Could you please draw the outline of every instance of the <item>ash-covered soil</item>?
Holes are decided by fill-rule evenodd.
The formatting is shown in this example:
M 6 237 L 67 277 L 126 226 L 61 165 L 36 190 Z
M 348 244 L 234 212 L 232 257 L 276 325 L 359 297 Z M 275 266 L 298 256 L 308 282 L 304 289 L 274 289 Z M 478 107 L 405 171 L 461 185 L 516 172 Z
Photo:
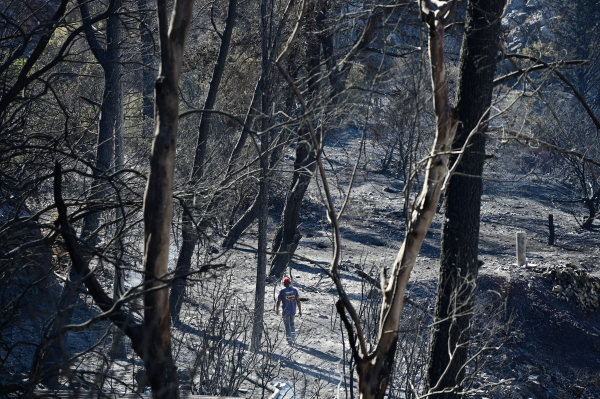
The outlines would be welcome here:
M 597 381 L 600 372 L 600 317 L 598 311 L 578 307 L 575 303 L 560 301 L 552 291 L 552 284 L 540 274 L 539 270 L 569 263 L 593 276 L 600 276 L 600 233 L 596 230 L 581 230 L 572 212 L 582 215 L 584 210 L 553 202 L 559 189 L 547 178 L 528 179 L 513 183 L 486 181 L 482 205 L 479 255 L 484 264 L 480 269 L 478 301 L 491 310 L 479 312 L 474 332 L 491 317 L 501 317 L 507 326 L 503 336 L 485 341 L 494 348 L 484 351 L 482 364 L 470 369 L 472 377 L 469 387 L 470 397 L 512 397 L 516 398 L 553 397 L 600 397 Z M 290 267 L 294 284 L 306 300 L 303 304 L 304 316 L 297 319 L 298 343 L 291 348 L 282 342 L 274 347 L 281 365 L 272 375 L 272 381 L 287 389 L 289 381 L 301 381 L 300 375 L 310 380 L 309 385 L 322 384 L 324 395 L 333 395 L 345 387 L 341 375 L 348 352 L 347 335 L 341 330 L 334 306 L 338 294 L 317 264 L 326 268 L 331 257 L 331 237 L 323 207 L 319 205 L 318 194 L 313 191 L 307 199 L 302 218 L 302 240 L 296 254 L 313 262 L 297 258 Z M 359 177 L 352 194 L 353 198 L 342 220 L 342 274 L 348 293 L 358 309 L 369 300 L 370 285 L 356 275 L 356 271 L 361 270 L 378 279 L 380 268 L 391 265 L 404 238 L 403 187 L 401 182 L 370 171 L 365 182 Z M 431 320 L 439 262 L 441 218 L 440 212 L 433 223 L 411 276 L 408 294 Z M 266 314 L 267 333 L 281 338 L 283 327 L 274 312 L 274 293 L 281 287 L 272 285 L 267 289 Z M 528 267 L 516 266 L 515 243 L 518 230 L 526 233 Z M 548 245 L 548 216 L 552 213 L 556 229 L 555 245 Z M 249 267 L 245 279 L 249 297 L 253 272 Z M 246 388 L 250 394 L 255 391 L 250 383 Z M 374 319 L 379 314 L 371 310 Z
M 483 262 L 478 283 L 477 309 L 473 330 L 473 353 L 480 353 L 469 367 L 468 397 L 505 398 L 600 397 L 597 381 L 600 371 L 600 317 L 598 311 L 579 308 L 575 303 L 559 301 L 551 285 L 538 270 L 569 263 L 593 276 L 600 277 L 600 231 L 580 229 L 575 217 L 581 218 L 584 208 L 553 201 L 561 192 L 554 176 L 533 177 L 504 183 L 508 175 L 490 173 L 486 177 L 482 201 L 479 256 Z M 348 338 L 335 311 L 337 292 L 324 272 L 331 259 L 332 236 L 318 188 L 313 181 L 304 202 L 300 229 L 303 236 L 290 269 L 294 286 L 299 288 L 304 315 L 296 319 L 298 338 L 295 346 L 286 345 L 281 317 L 274 314 L 275 300 L 280 284 L 267 284 L 265 297 L 264 346 L 256 355 L 249 350 L 256 269 L 256 226 L 251 229 L 241 244 L 227 254 L 231 269 L 219 271 L 217 279 L 208 279 L 193 286 L 182 311 L 182 323 L 172 328 L 173 349 L 184 390 L 197 391 L 202 383 L 226 385 L 227 381 L 210 381 L 218 366 L 228 373 L 240 364 L 250 370 L 250 379 L 241 379 L 237 395 L 256 398 L 272 394 L 274 388 L 281 397 L 329 397 L 347 394 L 350 374 Z M 350 201 L 341 220 L 342 248 L 342 277 L 348 294 L 367 322 L 363 326 L 369 341 L 377 333 L 378 299 L 376 290 L 356 273 L 361 271 L 378 280 L 380 268 L 391 265 L 404 238 L 405 224 L 403 182 L 367 168 L 358 169 Z M 408 293 L 411 299 L 402 322 L 407 333 L 400 349 L 414 348 L 415 358 L 410 365 L 413 381 L 418 384 L 427 350 L 427 325 L 431 323 L 439 265 L 441 216 L 437 213 L 410 278 Z M 342 151 L 334 145 L 327 152 L 329 173 L 343 182 L 336 189 L 336 203 L 341 205 L 353 164 L 346 154 L 358 149 L 357 141 Z M 140 359 L 123 358 L 111 363 L 110 374 L 124 381 L 133 381 L 141 364 Z M 520 230 L 526 233 L 528 267 L 516 267 L 515 236 Z M 97 338 L 87 333 L 73 334 L 72 351 L 80 350 Z M 548 214 L 553 214 L 556 231 L 556 245 L 548 245 Z M 228 344 L 234 344 L 238 351 L 228 352 L 218 345 L 220 331 L 227 331 Z M 270 234 L 274 233 L 281 209 L 271 209 Z M 199 361 L 213 363 L 206 375 L 197 375 Z

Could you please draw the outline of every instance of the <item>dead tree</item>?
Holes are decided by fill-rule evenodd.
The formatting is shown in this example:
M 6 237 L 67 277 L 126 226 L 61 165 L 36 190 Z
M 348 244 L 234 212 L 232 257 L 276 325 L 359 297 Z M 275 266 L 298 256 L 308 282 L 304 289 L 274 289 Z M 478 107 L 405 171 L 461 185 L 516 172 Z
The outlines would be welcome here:
M 103 70 L 104 74 L 104 89 L 101 106 L 101 111 L 98 129 L 98 137 L 96 149 L 96 164 L 92 172 L 95 178 L 92 184 L 92 201 L 100 202 L 102 198 L 101 180 L 96 179 L 109 171 L 114 162 L 114 156 L 115 134 L 121 130 L 119 117 L 122 112 L 122 102 L 120 50 L 121 43 L 120 24 L 118 16 L 114 15 L 121 6 L 121 0 L 113 0 L 107 9 L 108 17 L 106 31 L 106 43 L 104 47 L 98 37 L 97 33 L 90 20 L 89 2 L 85 0 L 78 0 L 80 13 L 85 29 L 85 36 L 91 51 Z M 91 212 L 84 219 L 83 235 L 90 238 L 90 244 L 94 245 L 98 240 L 96 234 L 99 216 L 98 212 Z
M 115 301 L 107 295 L 89 268 L 88 262 L 81 254 L 76 235 L 68 219 L 67 208 L 62 198 L 61 181 L 62 174 L 60 164 L 56 164 L 54 175 L 54 193 L 59 216 L 57 221 L 74 267 L 95 302 L 110 320 L 131 339 L 133 348 L 143 361 L 148 375 L 154 398 L 179 398 L 178 374 L 171 353 L 170 325 L 167 271 L 172 213 L 172 199 L 176 137 L 179 117 L 178 85 L 182 66 L 184 45 L 190 24 L 194 0 L 175 0 L 170 25 L 167 13 L 167 0 L 158 0 L 158 13 L 161 61 L 159 75 L 155 85 L 155 134 L 143 207 L 144 223 L 144 257 L 143 261 L 144 283 L 144 319 L 142 324 L 137 324 L 132 316 L 122 310 L 122 301 Z M 37 381 L 36 375 L 39 371 L 39 361 L 32 369 L 32 381 Z M 40 353 L 48 346 L 49 341 L 40 346 Z M 28 389 L 30 396 L 33 390 L 33 384 Z
M 332 112 L 339 106 L 340 96 L 345 87 L 347 78 L 354 60 L 373 40 L 376 25 L 393 11 L 395 7 L 387 7 L 382 10 L 374 11 L 367 19 L 364 27 L 348 53 L 338 65 L 333 46 L 333 33 L 326 24 L 326 17 L 331 4 L 325 2 L 310 2 L 308 16 L 304 30 L 306 36 L 307 92 L 308 109 L 313 116 L 316 108 L 322 105 L 317 102 L 318 97 L 320 70 L 321 63 L 325 63 L 328 78 L 331 88 L 329 94 L 329 107 Z M 320 129 L 322 137 L 316 136 L 317 142 L 313 143 L 310 137 L 306 119 L 300 128 L 298 134 L 292 181 L 288 190 L 280 223 L 273 240 L 272 251 L 276 253 L 271 260 L 270 278 L 277 278 L 281 276 L 291 260 L 299 244 L 301 237 L 298 227 L 302 201 L 317 168 L 315 155 L 319 146 L 326 138 L 328 134 L 328 127 Z
M 92 25 L 89 10 L 89 2 L 85 0 L 79 0 L 79 8 L 86 39 L 93 55 L 104 71 L 104 85 L 102 101 L 100 105 L 100 119 L 98 125 L 98 135 L 96 147 L 95 164 L 92 170 L 93 179 L 91 187 L 91 201 L 90 212 L 84 217 L 82 237 L 90 247 L 95 247 L 99 241 L 97 233 L 99 227 L 100 209 L 103 208 L 102 200 L 106 193 L 102 178 L 117 164 L 115 156 L 122 156 L 123 144 L 123 99 L 121 84 L 121 77 L 122 73 L 120 48 L 121 44 L 121 30 L 119 18 L 116 13 L 121 6 L 121 0 L 113 0 L 105 11 L 108 16 L 106 23 L 106 42 L 104 46 L 99 39 L 96 30 Z M 58 308 L 62 311 L 61 317 L 54 322 L 50 334 L 60 331 L 60 324 L 70 324 L 72 319 L 75 307 L 75 302 L 79 296 L 78 292 L 81 287 L 80 277 L 75 270 L 71 269 L 68 275 L 68 279 L 61 293 L 58 303 Z M 53 345 L 44 355 L 44 361 L 45 367 L 50 368 L 52 364 L 59 364 L 63 353 L 61 349 Z M 117 266 L 115 273 L 115 282 L 121 282 L 122 274 Z M 57 380 L 47 382 L 52 386 Z M 122 284 L 115 284 L 116 288 Z
M 468 6 L 460 62 L 460 71 L 456 107 L 457 116 L 460 121 L 453 147 L 462 157 L 455 169 L 457 174 L 451 175 L 446 193 L 442 235 L 440 271 L 434 321 L 431 331 L 431 338 L 423 393 L 432 395 L 436 398 L 459 398 L 468 354 L 468 346 L 478 268 L 478 245 L 480 218 L 480 206 L 483 187 L 481 179 L 485 156 L 485 137 L 483 133 L 488 125 L 480 122 L 488 117 L 492 98 L 494 76 L 496 68 L 497 43 L 499 39 L 500 20 L 506 0 L 470 0 Z M 455 154 L 450 162 L 459 162 Z
M 315 22 L 317 14 L 316 5 L 313 1 L 308 5 L 308 9 L 304 23 L 303 30 L 306 36 L 306 52 L 307 75 L 308 79 L 307 86 L 307 113 L 297 134 L 297 141 L 292 181 L 288 190 L 280 224 L 273 239 L 272 251 L 277 253 L 271 261 L 270 277 L 279 278 L 283 273 L 298 245 L 301 236 L 298 228 L 301 203 L 316 170 L 315 156 L 322 138 L 315 135 L 318 141 L 312 142 L 310 134 L 310 127 L 314 122 L 314 110 L 318 103 L 318 84 L 320 61 L 320 43 L 317 35 Z
M 185 291 L 185 278 L 191 267 L 191 262 L 194 250 L 201 234 L 194 222 L 194 215 L 187 210 L 193 210 L 192 201 L 187 201 L 182 218 L 182 243 L 176 265 L 176 280 L 170 294 L 171 316 L 174 322 L 178 322 Z M 236 18 L 237 0 L 230 0 L 225 28 L 221 38 L 221 43 L 203 110 L 212 110 L 216 102 L 218 91 L 225 68 Z M 202 178 L 208 139 L 212 120 L 215 116 L 210 113 L 202 113 L 198 131 L 197 142 L 193 166 L 189 180 L 189 187 L 193 191 Z
M 327 203 L 327 211 L 332 227 L 334 240 L 332 264 L 328 272 L 335 284 L 340 298 L 336 303 L 336 307 L 347 330 L 359 380 L 358 387 L 361 398 L 383 398 L 387 387 L 396 351 L 399 323 L 405 302 L 404 296 L 409 277 L 426 234 L 435 214 L 440 195 L 447 176 L 449 154 L 458 124 L 454 110 L 449 103 L 444 62 L 444 28 L 452 16 L 457 1 L 435 2 L 420 0 L 420 15 L 428 28 L 429 36 L 429 52 L 431 64 L 431 73 L 434 97 L 433 102 L 436 119 L 436 134 L 426 166 L 424 183 L 421 193 L 414 206 L 407 228 L 405 240 L 389 273 L 382 272 L 382 283 L 383 299 L 377 344 L 374 351 L 369 353 L 358 315 L 345 292 L 340 277 L 338 268 L 340 260 L 340 235 L 337 217 L 319 150 L 315 155 Z M 280 56 L 277 63 L 279 69 L 295 92 L 306 113 L 306 103 L 301 93 L 287 73 L 282 63 L 289 51 L 289 45 Z M 312 124 L 308 123 L 313 143 L 317 145 L 317 139 L 312 128 Z M 288 44 L 296 37 L 299 26 L 296 27 Z
M 141 357 L 144 361 L 155 398 L 178 397 L 178 378 L 171 354 L 169 304 L 169 291 L 167 286 L 159 279 L 167 274 L 171 223 L 172 219 L 172 200 L 176 141 L 179 115 L 178 85 L 183 61 L 184 44 L 189 29 L 194 2 L 193 0 L 175 0 L 170 26 L 168 21 L 166 0 L 157 0 L 161 59 L 158 77 L 155 86 L 155 132 L 147 186 L 145 191 L 143 212 L 144 218 L 144 287 L 147 291 L 144 297 L 144 315 L 142 347 Z

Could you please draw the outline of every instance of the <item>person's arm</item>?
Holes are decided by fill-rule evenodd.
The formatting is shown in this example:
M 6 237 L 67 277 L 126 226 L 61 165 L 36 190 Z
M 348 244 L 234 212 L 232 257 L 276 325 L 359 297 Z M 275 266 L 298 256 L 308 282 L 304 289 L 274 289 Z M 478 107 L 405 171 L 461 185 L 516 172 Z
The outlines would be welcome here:
M 301 303 L 299 296 L 296 296 L 296 301 L 299 313 L 299 316 L 302 316 Z
M 276 305 L 276 314 L 279 315 L 279 309 L 281 302 L 282 302 L 280 298 L 278 298 Z

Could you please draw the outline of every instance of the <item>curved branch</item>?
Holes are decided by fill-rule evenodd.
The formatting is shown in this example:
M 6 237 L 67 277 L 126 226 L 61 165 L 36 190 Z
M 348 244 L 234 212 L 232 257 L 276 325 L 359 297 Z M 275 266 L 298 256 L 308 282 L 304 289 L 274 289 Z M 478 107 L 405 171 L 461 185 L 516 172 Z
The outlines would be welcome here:
M 98 281 L 94 276 L 80 252 L 76 239 L 76 234 L 68 220 L 67 209 L 62 196 L 62 171 L 60 163 L 56 162 L 54 172 L 54 197 L 58 213 L 57 223 L 60 225 L 60 232 L 65 242 L 66 247 L 71 259 L 73 267 L 81 278 L 88 291 L 96 303 L 102 311 L 108 313 L 110 320 L 128 336 L 132 341 L 134 350 L 138 351 L 141 340 L 141 326 L 133 321 L 133 317 L 121 310 L 121 303 L 116 302 L 107 295 Z
M 334 282 L 343 305 L 349 313 L 356 328 L 359 340 L 360 348 L 363 356 L 367 356 L 368 352 L 365 338 L 361 326 L 360 319 L 344 290 L 343 286 L 339 277 L 339 272 L 338 268 L 341 256 L 341 236 L 334 204 L 323 163 L 322 158 L 322 153 L 314 128 L 313 123 L 310 119 L 311 114 L 308 109 L 307 105 L 299 89 L 283 64 L 299 32 L 305 9 L 306 1 L 303 1 L 299 18 L 297 23 L 282 53 L 277 57 L 276 64 L 281 73 L 292 89 L 302 108 L 310 134 L 316 154 L 316 161 L 322 181 L 326 199 L 328 217 L 333 231 L 333 256 L 330 269 L 328 273 Z M 350 325 L 349 335 L 352 332 Z

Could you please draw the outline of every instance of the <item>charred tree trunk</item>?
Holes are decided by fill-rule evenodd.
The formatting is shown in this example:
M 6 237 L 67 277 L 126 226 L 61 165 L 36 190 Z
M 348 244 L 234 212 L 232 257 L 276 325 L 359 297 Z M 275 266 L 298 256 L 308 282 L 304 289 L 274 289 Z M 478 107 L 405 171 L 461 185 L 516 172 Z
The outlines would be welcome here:
M 222 247 L 231 249 L 239 239 L 247 228 L 254 222 L 259 215 L 261 203 L 257 196 L 253 203 L 230 229 L 227 234 L 226 238 L 223 240 Z M 274 147 L 275 149 L 270 153 L 269 171 L 279 162 L 284 152 L 285 147 L 290 135 L 286 129 L 280 132 L 277 142 Z M 286 114 L 291 116 L 293 107 L 294 99 L 293 93 L 290 93 L 286 99 L 285 106 Z M 295 80 L 297 77 L 297 70 L 292 63 L 289 64 L 290 68 L 290 74 Z
M 456 109 L 460 122 L 454 146 L 454 150 L 459 150 L 468 142 L 456 170 L 458 173 L 451 177 L 445 196 L 445 206 L 442 239 L 440 272 L 434 321 L 432 329 L 424 391 L 436 398 L 459 398 L 465 371 L 464 366 L 467 360 L 473 306 L 478 270 L 478 244 L 482 187 L 481 178 L 485 156 L 485 125 L 480 122 L 488 117 L 492 94 L 501 16 L 506 0 L 471 0 L 468 5 L 465 31 L 460 60 L 460 74 Z M 457 161 L 455 156 L 451 161 Z
M 91 190 L 93 206 L 98 207 L 104 193 L 101 182 L 98 178 L 109 170 L 114 164 L 114 141 L 121 113 L 122 102 L 121 79 L 122 69 L 120 63 L 120 42 L 121 32 L 119 18 L 113 15 L 108 18 L 106 32 L 106 50 L 97 37 L 95 28 L 89 24 L 90 17 L 87 0 L 78 0 L 79 8 L 83 23 L 88 25 L 85 31 L 86 40 L 94 56 L 103 69 L 104 75 L 104 87 L 99 125 L 96 158 L 96 166 L 92 171 L 94 177 Z M 84 218 L 83 229 L 83 238 L 89 237 L 88 243 L 92 246 L 96 245 L 98 239 L 97 235 L 99 213 L 94 211 Z M 115 0 L 106 12 L 115 13 L 121 6 L 121 0 Z
M 142 356 L 155 399 L 179 398 L 178 376 L 171 352 L 169 304 L 169 293 L 168 286 L 157 278 L 163 278 L 168 272 L 173 187 L 176 140 L 179 117 L 178 85 L 182 67 L 184 46 L 190 24 L 194 0 L 176 0 L 173 8 L 170 26 L 168 26 L 167 7 L 167 0 L 158 0 L 157 4 L 158 12 L 161 59 L 159 75 L 155 85 L 155 131 L 148 180 L 145 193 L 143 210 L 144 222 L 144 257 L 143 261 L 144 281 L 144 314 L 142 348 Z
M 251 350 L 258 351 L 261 346 L 264 316 L 265 288 L 266 278 L 267 256 L 268 193 L 269 133 L 264 133 L 260 138 L 260 156 L 261 175 L 257 200 L 259 204 L 258 227 L 258 250 L 254 308 L 253 317 L 253 325 L 251 341 Z M 272 74 L 272 69 L 269 58 L 269 47 L 270 35 L 268 19 L 268 10 L 273 8 L 272 2 L 268 0 L 261 0 L 261 12 L 262 70 L 267 72 L 269 78 Z M 261 126 L 263 133 L 269 127 L 270 121 L 268 115 L 272 97 L 264 85 L 261 89 L 261 111 L 262 115 Z M 267 78 L 265 83 L 271 79 Z
M 184 276 L 191 270 L 191 262 L 194 251 L 199 238 L 199 233 L 194 225 L 193 214 L 184 211 L 182 218 L 182 243 L 176 265 L 176 279 L 172 288 L 170 297 L 171 309 L 171 316 L 174 322 L 179 322 L 179 316 L 185 291 L 186 281 Z M 213 109 L 216 102 L 219 87 L 225 68 L 236 17 L 237 0 L 230 0 L 226 22 L 218 55 L 206 100 L 203 109 L 208 110 Z M 213 114 L 203 112 L 198 131 L 198 136 L 194 162 L 190 178 L 190 186 L 193 191 L 202 177 L 208 138 Z M 193 210 L 194 204 L 187 202 L 187 208 Z
M 108 172 L 115 163 L 115 156 L 121 154 L 122 144 L 122 104 L 120 44 L 121 32 L 120 22 L 118 16 L 108 16 L 106 32 L 106 50 L 100 43 L 91 24 L 85 31 L 87 41 L 92 52 L 104 71 L 104 88 L 98 132 L 98 139 L 96 149 L 95 167 L 92 172 L 94 177 L 91 187 L 91 210 L 98 209 L 106 190 L 100 177 Z M 82 283 L 79 274 L 71 267 L 67 281 L 58 300 L 59 313 L 52 325 L 47 331 L 47 337 L 59 331 L 62 326 L 71 323 Z M 66 357 L 63 349 L 68 339 L 68 334 L 65 334 L 43 354 L 42 367 L 47 369 L 52 368 L 60 364 L 62 358 Z M 99 226 L 99 211 L 88 213 L 83 222 L 82 238 L 87 240 L 90 247 L 94 247 L 98 242 L 97 230 Z M 87 1 L 79 0 L 80 12 L 84 24 L 89 23 L 90 16 Z M 110 14 L 115 13 L 121 6 L 121 0 L 114 0 L 106 12 Z M 53 385 L 58 381 L 53 377 L 48 383 Z
M 270 278 L 280 278 L 291 259 L 298 245 L 301 235 L 298 229 L 299 216 L 302 201 L 316 169 L 316 154 L 317 149 L 313 144 L 309 127 L 305 125 L 313 121 L 313 115 L 307 115 L 306 121 L 300 128 L 298 133 L 292 181 L 286 197 L 280 223 L 273 241 L 272 252 L 276 252 L 271 261 Z M 317 29 L 315 22 L 316 10 L 314 4 L 311 4 L 303 28 L 307 38 L 306 43 L 307 70 L 308 80 L 307 101 L 312 110 L 316 105 L 316 95 L 318 88 L 318 80 L 320 61 L 320 43 L 315 33 Z
M 594 193 L 593 192 L 593 196 L 583 199 L 584 205 L 588 208 L 589 215 L 582 225 L 582 228 L 587 229 L 591 229 L 594 221 L 597 217 L 597 208 L 600 197 L 600 189 Z

